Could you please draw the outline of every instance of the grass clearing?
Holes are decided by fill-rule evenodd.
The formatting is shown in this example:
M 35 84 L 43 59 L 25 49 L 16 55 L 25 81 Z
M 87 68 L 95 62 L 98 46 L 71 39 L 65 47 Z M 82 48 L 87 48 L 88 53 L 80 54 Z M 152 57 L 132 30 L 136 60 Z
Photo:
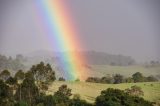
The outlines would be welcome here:
M 118 66 L 102 65 L 92 65 L 94 66 L 90 66 L 92 67 L 92 71 L 95 71 L 93 72 L 94 74 L 92 75 L 97 76 L 103 76 L 107 74 L 112 74 L 110 75 L 115 74 L 121 74 L 125 76 L 131 76 L 135 73 L 137 72 L 141 72 L 144 76 L 155 75 L 156 75 L 160 74 L 160 66 L 152 67 L 146 67 L 141 65 L 129 66 Z
M 144 92 L 144 94 L 143 98 L 150 101 L 155 101 L 153 102 L 160 100 L 160 82 L 153 82 L 137 83 L 130 83 L 114 84 L 104 84 L 96 83 L 80 82 L 64 82 L 56 81 L 54 82 L 53 83 L 49 88 L 50 89 L 46 92 L 49 94 L 53 94 L 56 90 L 57 91 L 59 87 L 63 84 L 67 84 L 68 87 L 72 89 L 72 93 L 75 94 L 80 94 L 81 98 L 82 99 L 86 100 L 91 103 L 93 103 L 95 99 L 99 94 L 100 96 L 100 93 L 101 91 L 106 89 L 109 88 L 115 88 L 125 90 L 123 89 L 129 88 L 134 85 L 140 86 Z

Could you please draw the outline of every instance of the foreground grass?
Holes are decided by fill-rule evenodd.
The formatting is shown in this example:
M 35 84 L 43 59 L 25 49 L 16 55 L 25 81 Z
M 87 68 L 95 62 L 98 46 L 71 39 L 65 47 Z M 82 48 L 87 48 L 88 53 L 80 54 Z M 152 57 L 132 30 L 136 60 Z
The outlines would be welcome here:
M 109 88 L 115 88 L 125 90 L 123 89 L 129 88 L 134 85 L 140 86 L 144 92 L 144 94 L 143 98 L 147 100 L 156 102 L 156 101 L 160 100 L 160 82 L 153 82 L 137 83 L 131 83 L 115 84 L 104 84 L 94 83 L 78 82 L 63 82 L 57 81 L 50 85 L 48 92 L 47 90 L 48 95 L 49 94 L 53 94 L 56 90 L 57 91 L 59 87 L 63 84 L 67 84 L 69 88 L 73 89 L 72 90 L 72 93 L 75 94 L 80 94 L 81 98 L 82 99 L 86 100 L 91 103 L 93 103 L 95 99 L 99 94 L 100 96 L 100 93 L 101 91 L 106 89 Z

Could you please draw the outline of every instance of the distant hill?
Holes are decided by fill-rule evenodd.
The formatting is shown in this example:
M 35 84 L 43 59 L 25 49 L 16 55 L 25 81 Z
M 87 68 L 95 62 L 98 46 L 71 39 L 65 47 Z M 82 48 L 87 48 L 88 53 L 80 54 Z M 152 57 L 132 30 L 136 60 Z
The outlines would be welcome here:
M 125 76 L 130 76 L 136 72 L 140 72 L 144 74 L 146 76 L 153 75 L 158 77 L 156 78 L 160 78 L 159 75 L 160 65 L 146 65 L 148 66 L 138 64 L 134 65 L 135 64 L 135 60 L 128 56 L 116 55 L 100 52 L 90 51 L 86 51 L 84 52 L 77 52 L 82 54 L 80 55 L 84 55 L 87 61 L 84 65 L 84 63 L 80 65 L 79 70 L 82 70 L 87 72 L 88 74 L 87 73 L 86 77 L 102 77 L 108 74 L 112 75 L 117 73 L 121 74 Z M 16 58 L 8 57 L 0 55 L 0 71 L 5 70 L 3 69 L 8 69 L 14 73 L 20 69 L 24 70 L 25 71 L 29 70 L 32 66 L 33 65 L 40 63 L 42 61 L 45 63 L 50 63 L 53 69 L 56 73 L 57 78 L 62 77 L 66 78 L 64 74 L 66 70 L 64 68 L 63 63 L 67 64 L 65 65 L 69 64 L 69 62 L 60 58 L 59 56 L 66 52 L 59 52 L 41 51 L 37 51 L 26 55 L 17 55 Z
M 89 75 L 91 76 L 95 76 L 97 74 L 99 75 L 98 71 L 100 71 L 101 70 L 96 71 L 98 70 L 95 71 L 93 66 L 98 65 L 102 65 L 102 66 L 106 65 L 117 66 L 129 66 L 135 64 L 135 60 L 133 59 L 129 56 L 118 55 L 114 55 L 102 52 L 89 51 L 85 51 L 81 52 L 75 51 L 75 52 L 79 53 L 79 54 L 84 56 L 86 60 L 86 63 L 84 63 L 80 64 L 80 69 L 78 70 L 84 70 L 91 74 Z M 64 68 L 64 62 L 66 65 L 66 67 L 68 63 L 69 65 L 69 61 L 73 61 L 75 60 L 66 60 L 62 58 L 60 58 L 60 56 L 66 54 L 66 52 L 54 52 L 50 51 L 40 50 L 41 51 L 36 51 L 26 55 L 25 58 L 26 56 L 27 61 L 23 63 L 27 67 L 27 71 L 33 64 L 36 64 L 40 62 L 40 61 L 44 61 L 45 63 L 49 63 L 51 64 L 53 69 L 56 71 L 56 77 L 65 76 L 64 73 L 66 70 Z M 100 75 L 101 77 L 101 74 Z
M 129 56 L 117 55 L 110 54 L 102 52 L 89 51 L 84 53 L 86 58 L 87 58 L 89 64 L 94 65 L 108 65 L 123 66 L 132 65 L 136 63 L 134 59 L 133 58 Z
M 20 59 L 22 57 L 20 56 L 18 54 L 14 60 L 12 57 L 7 57 L 3 55 L 0 54 L 0 72 L 3 70 L 7 69 L 8 70 L 13 70 L 17 71 L 21 69 L 24 69 L 24 65 L 22 63 Z
M 117 55 L 109 54 L 104 52 L 88 51 L 79 52 L 75 51 L 78 53 L 79 53 L 85 57 L 87 61 L 87 64 L 92 65 L 108 65 L 119 66 L 123 66 L 132 65 L 136 63 L 134 59 L 133 58 L 129 56 Z M 39 60 L 40 59 L 44 60 L 49 59 L 49 61 L 52 57 L 53 61 L 54 61 L 58 58 L 63 54 L 67 52 L 59 52 L 45 51 L 41 51 L 43 50 L 39 51 L 33 52 L 27 55 L 28 57 L 32 57 L 32 59 L 34 58 Z
M 11 59 L 11 57 L 7 59 L 5 56 L 0 56 L 4 58 L 0 58 L 0 68 L 1 70 L 6 69 L 10 69 L 14 71 L 14 72 L 20 69 L 25 70 L 23 71 L 29 70 L 32 66 L 33 65 L 37 64 L 42 61 L 45 63 L 50 63 L 52 67 L 56 72 L 57 77 L 61 76 L 65 76 L 64 74 L 65 70 L 63 65 L 66 64 L 66 67 L 68 63 L 69 65 L 69 61 L 74 61 L 75 60 L 66 60 L 62 58 L 59 57 L 67 52 L 54 52 L 50 51 L 40 50 L 41 51 L 36 51 L 28 54 L 22 55 L 21 54 L 17 55 L 15 59 Z M 78 70 L 84 70 L 90 73 L 91 76 L 95 76 L 96 74 L 99 70 L 94 71 L 94 67 L 92 66 L 98 65 L 102 65 L 102 66 L 106 65 L 119 66 L 126 66 L 135 64 L 135 60 L 130 57 L 131 56 L 114 55 L 106 53 L 101 52 L 89 51 L 87 51 L 79 52 L 75 51 L 86 58 L 86 63 L 84 63 L 80 64 L 80 69 Z

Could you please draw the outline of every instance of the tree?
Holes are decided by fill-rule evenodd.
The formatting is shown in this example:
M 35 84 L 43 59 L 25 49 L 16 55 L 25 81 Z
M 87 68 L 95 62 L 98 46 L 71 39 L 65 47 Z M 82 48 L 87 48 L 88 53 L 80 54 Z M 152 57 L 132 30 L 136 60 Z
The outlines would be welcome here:
M 113 83 L 114 80 L 112 76 L 108 74 L 106 76 L 101 78 L 101 83 L 106 83 L 110 84 Z
M 65 81 L 65 80 L 62 76 L 61 78 L 60 76 L 59 81 Z
M 40 64 L 34 65 L 32 66 L 31 71 L 33 74 L 36 81 L 40 81 L 43 82 L 48 81 L 46 82 L 50 81 L 54 81 L 56 78 L 55 77 L 55 73 L 52 69 L 50 65 L 50 64 L 45 65 L 43 62 L 38 63 Z
M 151 76 L 146 77 L 146 81 L 149 82 L 155 82 L 159 80 L 155 77 L 151 75 Z
M 6 81 L 7 84 L 12 85 L 16 85 L 17 83 L 17 79 L 12 77 L 9 77 Z
M 39 92 L 45 94 L 45 93 L 48 89 L 49 84 L 45 82 L 40 82 L 38 86 L 39 88 Z
M 86 81 L 86 82 L 90 82 L 99 83 L 101 79 L 96 77 L 88 77 Z
M 4 80 L 0 80 L 0 105 L 3 106 L 4 105 L 5 106 L 5 104 L 9 101 L 10 95 L 10 91 L 9 86 L 6 85 L 3 81 Z
M 10 76 L 10 72 L 7 70 L 5 70 L 1 72 L 0 75 L 0 79 L 3 79 L 1 80 L 6 81 Z
M 123 75 L 117 74 L 113 76 L 114 80 L 114 84 L 124 83 L 122 82 L 124 82 L 124 77 L 122 76 Z
M 69 101 L 69 97 L 72 95 L 71 90 L 71 89 L 66 86 L 68 85 L 63 85 L 61 86 L 60 86 L 58 91 L 54 93 L 54 98 L 57 104 L 58 103 L 68 103 Z
M 55 100 L 54 99 L 52 95 L 47 95 L 49 96 L 45 96 L 43 104 L 44 102 L 45 106 L 56 106 Z
M 48 76 L 46 81 L 48 82 L 52 82 L 56 80 L 55 74 L 54 70 L 52 73 L 51 71 L 49 75 L 49 72 L 48 75 L 46 76 Z
M 137 72 L 136 73 L 132 75 L 132 79 L 133 77 L 134 82 L 143 82 L 144 80 L 144 76 L 141 74 L 143 73 Z
M 81 98 L 79 94 L 74 94 L 73 97 L 73 99 L 71 99 L 69 106 L 93 106 L 93 105 L 88 103 L 84 100 L 81 100 Z
M 0 55 L 0 68 L 1 70 L 8 69 L 15 70 L 24 68 L 24 65 L 17 61 L 17 59 L 12 59 L 12 57 L 8 57 L 8 58 L 5 56 Z
M 16 100 L 19 101 L 25 101 L 28 105 L 32 105 L 31 104 L 33 105 L 35 103 L 36 97 L 40 96 L 39 95 L 39 91 L 38 88 L 35 84 L 35 82 L 32 72 L 28 71 L 30 72 L 28 72 L 25 74 L 25 78 L 22 84 L 19 85 L 15 95 Z
M 78 99 L 72 99 L 70 103 L 69 102 L 69 106 L 93 106 L 93 105 L 88 103 L 84 100 Z
M 143 99 L 143 98 L 135 96 L 132 96 L 122 90 L 110 88 L 108 88 L 108 89 L 101 92 L 101 95 L 96 98 L 96 106 L 153 106 L 153 103 L 150 102 Z
M 143 96 L 144 94 L 144 93 L 141 88 L 141 87 L 134 85 L 136 86 L 132 86 L 131 89 L 127 88 L 129 89 L 125 89 L 125 92 L 131 95 L 136 96 Z
M 48 95 L 42 94 L 40 96 L 36 98 L 36 106 L 57 106 L 55 102 L 54 97 L 52 95 Z
M 133 78 L 129 77 L 125 79 L 126 83 L 133 83 L 134 82 Z
M 25 73 L 21 70 L 20 70 L 15 74 L 15 78 L 18 80 L 23 80 L 25 76 Z

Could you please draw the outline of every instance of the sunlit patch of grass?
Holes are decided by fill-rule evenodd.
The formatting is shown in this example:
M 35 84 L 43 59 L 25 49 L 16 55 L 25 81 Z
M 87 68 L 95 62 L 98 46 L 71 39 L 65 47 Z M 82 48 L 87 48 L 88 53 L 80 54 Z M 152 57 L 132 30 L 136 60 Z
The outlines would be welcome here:
M 137 83 L 130 83 L 114 84 L 103 84 L 97 83 L 75 82 L 63 82 L 55 81 L 57 82 L 53 82 L 50 86 L 48 92 L 48 94 L 52 94 L 59 89 L 57 88 L 59 87 L 63 84 L 67 84 L 69 88 L 73 89 L 72 90 L 72 93 L 75 94 L 80 94 L 81 98 L 87 100 L 89 102 L 93 103 L 95 99 L 99 94 L 100 96 L 100 93 L 101 91 L 106 89 L 109 88 L 113 88 L 120 89 L 125 90 L 123 89 L 129 88 L 134 85 L 140 86 L 144 92 L 144 94 L 143 98 L 150 101 L 156 101 L 160 99 L 160 82 L 153 82 Z

